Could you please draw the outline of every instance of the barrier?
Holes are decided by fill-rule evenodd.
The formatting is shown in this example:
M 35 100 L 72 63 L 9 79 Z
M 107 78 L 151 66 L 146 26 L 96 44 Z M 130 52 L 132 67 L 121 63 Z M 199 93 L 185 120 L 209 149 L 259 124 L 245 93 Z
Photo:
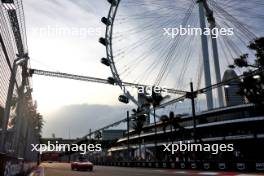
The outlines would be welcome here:
M 263 172 L 264 170 L 264 162 L 212 162 L 156 162 L 136 161 L 133 161 L 129 162 L 94 162 L 95 165 L 113 166 L 126 167 L 136 167 L 153 168 L 174 169 L 182 169 L 203 170 L 217 170 L 228 171 L 226 170 L 232 171 L 236 171 L 240 172 L 245 171 L 249 171 L 257 172 L 255 171 Z
M 244 163 L 237 163 L 236 166 L 238 170 L 242 171 L 246 170 L 246 164 Z
M 264 162 L 260 163 L 261 162 L 257 163 L 256 164 L 256 170 L 259 171 L 264 171 Z
M 180 163 L 180 168 L 182 169 L 186 169 L 186 164 L 184 163 Z
M 0 153 L 0 175 L 3 176 L 24 176 L 32 170 L 32 168 L 36 167 L 37 164 L 32 162 L 32 163 L 25 162 L 22 158 L 18 158 L 12 157 L 2 153 Z
M 226 164 L 227 163 L 219 163 L 218 165 L 218 169 L 222 170 L 226 170 L 227 169 Z
M 210 163 L 203 163 L 203 169 L 208 170 L 210 169 Z
M 197 163 L 191 163 L 191 168 L 193 169 L 197 169 Z

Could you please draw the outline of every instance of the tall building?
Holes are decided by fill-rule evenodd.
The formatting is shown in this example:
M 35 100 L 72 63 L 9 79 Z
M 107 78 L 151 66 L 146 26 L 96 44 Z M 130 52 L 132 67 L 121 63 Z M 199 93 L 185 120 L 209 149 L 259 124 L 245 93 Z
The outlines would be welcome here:
M 223 82 L 229 81 L 230 80 L 234 79 L 236 80 L 232 81 L 227 85 L 226 84 L 224 88 L 225 98 L 225 105 L 227 106 L 231 106 L 240 105 L 245 103 L 245 98 L 237 93 L 240 91 L 239 83 L 241 82 L 237 79 L 236 79 L 238 76 L 234 70 L 233 69 L 229 69 L 227 70 L 226 70 L 223 76 Z

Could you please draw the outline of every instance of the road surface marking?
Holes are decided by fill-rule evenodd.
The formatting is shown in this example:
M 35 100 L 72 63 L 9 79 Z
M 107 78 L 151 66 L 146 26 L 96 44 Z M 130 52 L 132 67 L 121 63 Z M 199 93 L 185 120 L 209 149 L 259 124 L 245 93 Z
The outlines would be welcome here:
M 219 175 L 219 173 L 217 172 L 201 172 L 197 174 L 201 175 Z
M 220 174 L 222 173 L 218 174 L 220 175 L 224 175 L 237 176 L 264 176 L 262 175 L 256 174 L 258 175 L 252 174 L 237 174 L 239 173 L 235 174 L 230 173 L 232 174 L 224 173 Z
M 35 169 L 32 173 L 31 172 L 29 176 L 45 176 L 44 169 L 43 167 L 39 167 L 36 171 Z
M 188 172 L 184 171 L 176 171 L 173 173 L 180 174 L 186 174 Z

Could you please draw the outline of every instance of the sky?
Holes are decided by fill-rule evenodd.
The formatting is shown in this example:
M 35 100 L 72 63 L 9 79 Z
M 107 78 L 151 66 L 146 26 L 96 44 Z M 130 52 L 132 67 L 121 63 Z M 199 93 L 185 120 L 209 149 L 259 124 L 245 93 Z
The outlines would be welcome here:
M 98 38 L 104 35 L 105 26 L 100 21 L 101 17 L 107 14 L 109 5 L 107 1 L 67 0 L 62 1 L 60 0 L 24 0 L 24 6 L 29 50 L 32 68 L 54 71 L 105 78 L 111 76 L 110 69 L 99 63 L 100 59 L 105 56 L 105 48 L 98 43 Z M 33 75 L 33 97 L 37 102 L 39 112 L 43 115 L 45 122 L 43 133 L 43 137 L 50 137 L 53 133 L 59 137 L 69 137 L 73 138 L 82 136 L 88 133 L 90 128 L 95 129 L 116 121 L 125 118 L 127 109 L 132 107 L 123 105 L 117 100 L 121 92 L 120 88 L 106 85 L 84 82 Z
M 28 45 L 32 68 L 69 73 L 106 79 L 112 75 L 110 69 L 100 63 L 100 59 L 106 56 L 105 47 L 98 42 L 99 37 L 104 37 L 105 27 L 101 22 L 101 18 L 107 15 L 110 4 L 105 0 L 99 0 L 93 1 L 83 0 L 34 0 L 23 0 L 26 22 Z M 115 23 L 116 31 L 113 35 L 115 61 L 121 77 L 130 82 L 148 81 L 156 78 L 152 72 L 146 72 L 150 66 L 156 65 L 154 72 L 158 73 L 165 60 L 166 54 L 170 59 L 169 70 L 162 86 L 175 87 L 181 89 L 185 87 L 189 88 L 189 82 L 197 80 L 202 75 L 200 41 L 200 36 L 194 38 L 185 36 L 178 47 L 172 47 L 173 55 L 169 54 L 167 44 L 176 43 L 163 37 L 163 27 L 176 27 L 181 24 L 187 8 L 184 3 L 167 4 L 169 0 L 155 4 L 167 7 L 162 11 L 156 11 L 154 6 L 146 0 L 142 3 L 146 6 L 138 6 L 139 1 L 133 1 L 134 5 L 128 0 L 120 5 L 118 14 Z M 43 137 L 49 137 L 53 134 L 58 137 L 71 138 L 81 137 L 88 133 L 90 128 L 94 130 L 126 117 L 127 110 L 134 108 L 133 104 L 125 105 L 118 101 L 118 96 L 122 93 L 119 87 L 107 85 L 33 75 L 33 97 L 37 102 L 39 111 L 43 116 L 46 123 L 43 130 Z M 247 23 L 250 30 L 257 31 L 254 27 L 260 27 L 264 22 L 260 15 L 263 11 L 263 5 L 247 15 L 256 19 L 250 20 L 239 13 L 244 12 L 244 6 L 233 6 L 226 3 L 231 1 L 220 1 L 221 6 L 227 6 L 226 10 Z M 228 62 L 239 55 L 225 57 L 222 52 L 220 56 L 220 64 L 222 69 L 226 69 Z M 193 15 L 189 20 L 190 25 L 199 26 L 198 13 L 198 6 L 195 6 Z M 226 18 L 215 18 L 221 22 L 226 25 Z M 202 106 L 196 108 L 204 109 L 204 98 L 201 98 Z M 258 7 L 251 1 L 246 6 Z M 181 112 L 181 107 L 190 108 L 184 104 L 176 110 Z M 182 0 L 177 0 L 178 2 L 193 2 Z M 182 15 L 174 15 L 175 10 Z M 243 49 L 247 46 L 236 45 Z M 126 49 L 131 43 L 133 46 Z M 221 42 L 226 45 L 226 40 Z M 261 35 L 264 32 L 261 27 Z M 145 16 L 145 12 L 150 13 Z M 226 48 L 226 52 L 231 50 Z M 164 110 L 160 113 L 168 112 Z M 137 17 L 138 13 L 142 16 Z M 235 33 L 239 32 L 236 28 Z M 151 33 L 155 34 L 149 37 Z

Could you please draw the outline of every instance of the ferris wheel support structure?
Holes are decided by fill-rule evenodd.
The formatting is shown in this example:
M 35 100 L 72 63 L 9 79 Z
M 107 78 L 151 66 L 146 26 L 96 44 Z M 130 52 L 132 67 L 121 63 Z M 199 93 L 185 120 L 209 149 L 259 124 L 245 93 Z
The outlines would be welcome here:
M 106 46 L 106 50 L 107 58 L 102 58 L 101 62 L 105 65 L 110 67 L 113 77 L 108 78 L 112 84 L 118 84 L 123 91 L 123 96 L 121 97 L 122 101 L 127 103 L 129 99 L 130 100 L 137 105 L 140 106 L 139 101 L 127 91 L 124 83 L 120 76 L 116 67 L 114 58 L 113 51 L 112 39 L 115 19 L 121 0 L 107 0 L 111 5 L 109 12 L 107 17 L 103 17 L 101 21 L 106 25 L 106 29 L 105 38 L 99 38 L 99 42 L 105 46 Z M 206 0 L 196 0 L 199 6 L 200 26 L 204 33 L 207 26 L 206 21 L 206 17 L 211 29 L 216 27 L 215 19 L 212 11 L 209 7 Z M 210 66 L 210 61 L 209 50 L 208 39 L 206 35 L 201 35 L 201 42 L 203 58 L 203 62 L 205 81 L 205 87 L 208 87 L 212 85 L 212 80 Z M 217 42 L 216 38 L 211 33 L 212 53 L 214 64 L 214 68 L 216 79 L 216 83 L 221 82 L 221 76 L 218 51 Z M 213 93 L 211 90 L 206 93 L 207 109 L 209 110 L 214 108 Z M 224 104 L 223 95 L 223 91 L 220 87 L 217 90 L 218 103 L 221 108 Z
M 216 79 L 216 83 L 220 83 L 222 81 L 221 79 L 221 75 L 219 59 L 218 47 L 217 43 L 217 39 L 215 35 L 213 34 L 211 34 L 212 48 L 213 53 L 214 65 Z M 211 30 L 215 28 L 216 26 L 216 22 L 214 17 L 213 12 L 209 7 L 207 3 L 207 0 L 204 0 L 204 7 L 206 11 L 206 13 L 207 19 L 210 25 L 210 28 Z M 218 88 L 217 89 L 218 99 L 219 107 L 223 107 L 224 105 L 224 100 L 223 91 L 221 87 L 220 87 Z
M 209 58 L 208 43 L 207 36 L 203 34 L 201 36 L 201 41 L 203 60 L 204 71 L 205 83 L 205 87 L 212 86 L 211 79 L 210 63 Z M 206 26 L 205 16 L 204 7 L 204 0 L 199 0 L 198 2 L 199 8 L 200 26 L 202 30 L 204 33 Z M 207 92 L 206 93 L 206 97 L 208 111 L 210 109 L 213 109 L 213 95 L 211 90 Z
M 203 30 L 206 26 L 205 19 L 206 16 L 210 26 L 209 26 L 211 30 L 215 28 L 216 26 L 215 18 L 214 17 L 213 12 L 209 7 L 207 3 L 207 0 L 201 0 L 197 1 L 199 4 L 200 25 L 200 26 Z M 208 45 L 207 36 L 203 35 L 202 36 L 202 47 L 204 66 L 205 82 L 206 86 L 211 85 L 212 83 L 211 78 L 210 63 L 209 58 Z M 216 79 L 216 83 L 220 83 L 221 81 L 221 75 L 218 50 L 217 41 L 217 40 L 213 33 L 212 35 L 211 33 L 212 51 L 214 64 L 214 68 Z M 217 89 L 217 94 L 219 107 L 223 107 L 224 105 L 224 100 L 223 91 L 221 87 L 220 87 L 218 88 Z M 207 108 L 211 110 L 214 106 L 213 101 L 213 95 L 211 91 L 207 92 L 206 96 L 207 100 Z

